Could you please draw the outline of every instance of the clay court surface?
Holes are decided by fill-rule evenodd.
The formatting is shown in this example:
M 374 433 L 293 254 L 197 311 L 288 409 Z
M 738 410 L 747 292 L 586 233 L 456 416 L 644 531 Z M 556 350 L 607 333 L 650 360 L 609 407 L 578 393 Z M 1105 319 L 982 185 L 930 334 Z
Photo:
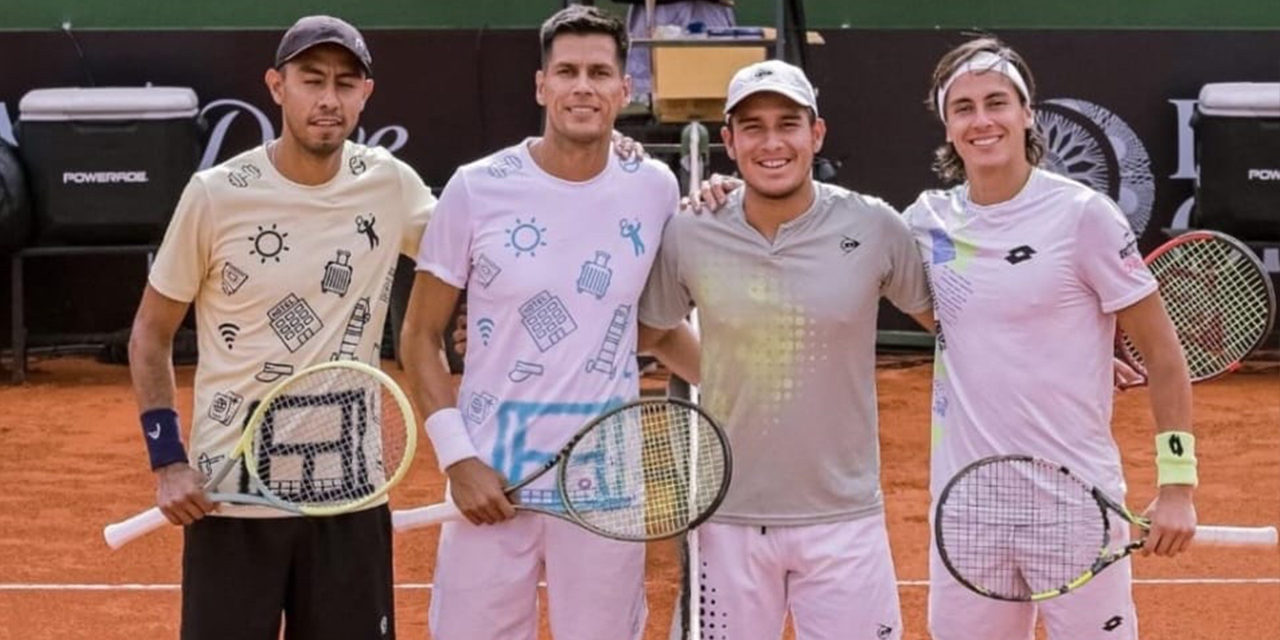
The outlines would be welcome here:
M 75 358 L 36 360 L 28 385 L 0 390 L 0 569 L 0 640 L 176 638 L 178 630 L 180 532 L 172 528 L 111 553 L 101 540 L 101 526 L 150 505 L 153 488 L 139 432 L 126 368 Z M 1280 524 L 1280 369 L 1261 366 L 1195 387 L 1195 410 L 1202 483 L 1196 497 L 1201 522 L 1246 525 Z M 1175 560 L 1138 558 L 1135 563 L 1142 638 L 1158 640 L 1244 640 L 1280 638 L 1280 552 L 1200 549 Z M 926 571 L 929 365 L 920 359 L 879 369 L 883 480 L 908 640 L 925 640 Z M 397 629 L 400 638 L 424 638 L 435 545 L 435 530 L 420 531 L 397 538 Z M 1124 451 L 1131 505 L 1141 509 L 1154 494 L 1154 454 L 1144 389 L 1118 396 L 1114 429 Z M 673 545 L 652 545 L 649 578 L 650 612 L 646 640 L 665 638 L 679 579 Z M 397 507 L 436 501 L 442 497 L 443 484 L 427 446 L 421 448 L 415 470 L 392 500 Z M 191 367 L 179 368 L 180 413 L 190 417 Z

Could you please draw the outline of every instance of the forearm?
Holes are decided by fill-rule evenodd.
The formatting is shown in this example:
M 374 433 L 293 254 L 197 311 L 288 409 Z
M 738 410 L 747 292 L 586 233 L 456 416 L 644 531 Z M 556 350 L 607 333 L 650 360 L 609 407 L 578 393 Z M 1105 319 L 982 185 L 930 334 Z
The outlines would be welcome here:
M 1170 431 L 1193 432 L 1192 407 L 1192 392 L 1185 360 L 1180 350 L 1156 350 L 1145 361 L 1148 377 L 1150 406 L 1157 432 Z
M 176 387 L 172 359 L 172 338 L 166 339 L 140 330 L 135 326 L 129 345 L 130 373 L 138 409 L 141 413 L 156 408 L 175 408 Z
M 179 418 L 175 410 L 175 388 L 172 349 L 173 338 L 188 308 L 186 303 L 169 299 L 148 287 L 145 292 L 132 326 L 129 348 L 130 368 L 141 423 L 152 469 L 156 471 L 182 462 L 181 469 L 186 469 L 187 456 L 182 442 Z M 188 479 L 187 489 L 198 486 L 198 482 Z M 180 494 L 187 495 L 185 488 Z
M 650 334 L 646 339 L 642 339 L 642 347 L 660 360 L 671 372 L 692 384 L 700 384 L 700 340 L 687 322 L 683 322 L 675 328 Z M 657 331 L 642 326 L 642 335 L 648 332 Z
M 187 312 L 188 303 L 167 298 L 148 286 L 145 290 L 132 324 L 129 345 L 130 372 L 139 412 L 157 408 L 174 408 L 176 394 L 172 359 L 173 339 Z
M 412 318 L 407 318 L 401 336 L 400 350 L 404 366 L 409 376 L 412 397 L 422 415 L 428 416 L 443 408 L 457 407 L 456 395 L 446 356 L 442 331 L 409 322 Z
M 424 427 L 433 446 L 440 468 L 446 469 L 455 463 L 478 455 L 461 412 L 457 408 L 456 396 L 445 353 L 444 335 L 461 291 L 450 286 L 429 273 L 419 273 L 416 277 L 401 335 L 402 359 L 409 377 L 411 392 L 417 408 L 426 418 Z

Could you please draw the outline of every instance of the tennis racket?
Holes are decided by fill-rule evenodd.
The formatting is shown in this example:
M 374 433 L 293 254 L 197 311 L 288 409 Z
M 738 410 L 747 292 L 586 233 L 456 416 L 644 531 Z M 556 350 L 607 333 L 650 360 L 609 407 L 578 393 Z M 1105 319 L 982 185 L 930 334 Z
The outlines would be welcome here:
M 1238 240 L 1222 233 L 1202 230 L 1185 233 L 1160 246 L 1144 260 L 1158 282 L 1164 302 L 1185 354 L 1192 382 L 1205 381 L 1235 370 L 1243 359 L 1264 342 L 1272 327 L 1276 312 L 1275 294 L 1269 274 L 1254 253 Z M 1120 357 L 1145 378 L 1146 371 L 1141 355 L 1123 332 L 1117 332 L 1117 344 Z M 1145 381 L 1125 387 L 1140 386 Z
M 562 518 L 602 536 L 623 541 L 648 541 L 674 537 L 705 521 L 720 504 L 728 488 L 732 466 L 730 450 L 723 430 L 711 416 L 694 404 L 674 398 L 637 400 L 620 406 L 596 417 L 579 430 L 560 450 L 535 471 L 505 490 L 511 498 L 547 472 L 556 471 L 555 495 L 536 504 L 515 504 L 516 508 Z M 392 513 L 393 527 L 398 531 L 465 518 L 452 502 Z
M 254 407 L 237 443 L 222 466 L 204 485 L 210 501 L 262 505 L 288 512 L 312 516 L 327 516 L 359 510 L 378 500 L 405 475 L 416 446 L 416 423 L 409 400 L 389 376 L 365 363 L 338 360 L 309 367 L 280 382 Z M 157 506 L 125 520 L 105 527 L 104 536 L 112 550 L 169 522 Z M 236 468 L 240 471 L 238 493 L 214 492 Z
M 948 571 L 963 585 L 982 596 L 1005 601 L 1040 601 L 1075 591 L 1099 573 L 1143 546 L 1146 536 L 1127 543 L 1114 543 L 1109 516 L 1116 516 L 1147 531 L 1149 523 L 1057 463 L 1022 455 L 988 457 L 968 465 L 952 478 L 941 493 L 933 516 L 937 551 Z M 1242 546 L 1276 546 L 1276 527 L 1198 526 L 1194 540 L 1195 545 Z

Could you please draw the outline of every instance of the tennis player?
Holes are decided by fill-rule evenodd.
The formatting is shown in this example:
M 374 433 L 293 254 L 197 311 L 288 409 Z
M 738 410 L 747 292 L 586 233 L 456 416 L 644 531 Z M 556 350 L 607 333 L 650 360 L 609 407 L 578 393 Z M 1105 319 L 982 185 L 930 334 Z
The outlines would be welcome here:
M 1033 124 L 1034 79 L 1021 56 L 991 37 L 966 42 L 943 56 L 934 73 L 928 104 L 945 126 L 946 142 L 937 150 L 935 168 L 941 178 L 960 185 L 945 191 L 925 191 L 905 213 L 928 267 L 939 325 L 934 379 L 931 488 L 935 501 L 947 480 L 970 462 L 994 454 L 1030 454 L 1060 462 L 1123 503 L 1125 485 L 1119 452 L 1111 434 L 1113 343 L 1117 323 L 1136 345 L 1149 369 L 1151 405 L 1156 431 L 1159 494 L 1145 513 L 1153 522 L 1145 551 L 1172 557 L 1186 548 L 1194 533 L 1195 439 L 1191 432 L 1191 392 L 1185 360 L 1153 279 L 1140 257 L 1133 232 L 1114 202 L 1078 183 L 1036 167 L 1045 147 Z M 928 622 L 935 640 L 1031 640 L 1038 613 L 1053 640 L 1118 640 L 1138 638 L 1128 561 L 1097 576 L 1086 589 L 1038 605 L 998 602 L 971 593 L 949 575 L 933 549 Z M 1126 538 L 1127 526 L 1114 526 Z
M 537 103 L 545 108 L 544 133 L 460 168 L 447 185 L 419 252 L 402 347 L 418 406 L 429 415 L 425 427 L 449 483 L 449 496 L 469 520 L 443 525 L 428 622 L 436 640 L 534 640 L 537 632 L 537 584 L 546 575 L 550 628 L 557 640 L 639 639 L 646 612 L 643 584 L 644 546 L 605 539 L 556 518 L 514 511 L 502 488 L 541 467 L 590 418 L 639 395 L 636 365 L 636 307 L 667 220 L 676 210 L 679 187 L 667 167 L 651 160 L 618 158 L 609 149 L 616 114 L 629 100 L 630 84 L 623 71 L 629 42 L 623 24 L 592 7 L 573 5 L 551 16 L 541 27 L 542 65 L 535 78 Z M 465 371 L 457 394 L 444 364 L 442 337 L 464 287 L 469 318 Z M 522 490 L 518 501 L 555 508 L 559 503 L 552 477 Z
M 927 327 L 933 326 L 927 282 L 913 238 L 898 213 L 883 201 L 811 179 L 812 164 L 826 133 L 811 84 L 801 69 L 777 60 L 740 69 L 729 85 L 722 139 L 745 182 L 715 215 L 678 215 L 670 221 L 640 306 L 642 342 L 657 341 L 656 355 L 667 361 L 673 350 L 663 347 L 662 331 L 678 326 L 695 305 L 700 317 L 702 404 L 725 425 L 735 455 L 735 473 L 724 503 L 699 533 L 703 595 L 701 626 L 705 637 L 777 640 L 789 611 L 799 640 L 887 639 L 902 638 L 901 615 L 880 490 L 874 344 L 879 301 L 883 297 Z
M 157 504 L 173 523 L 184 525 L 181 637 L 185 640 L 277 639 L 284 614 L 288 639 L 394 638 L 390 516 L 385 504 L 334 518 L 282 517 L 280 512 L 260 507 L 211 504 L 202 491 L 203 482 L 231 451 L 255 400 L 290 373 L 333 359 L 360 360 L 377 367 L 393 274 L 399 253 L 413 254 L 435 201 L 416 173 L 385 150 L 348 142 L 373 88 L 371 55 L 361 34 L 350 24 L 331 16 L 304 16 L 285 33 L 264 82 L 281 110 L 281 136 L 192 177 L 183 194 L 156 258 L 133 327 L 129 356 L 144 436 L 157 482 Z M 190 454 L 183 447 L 175 405 L 172 339 L 191 305 L 195 306 L 199 349 Z M 234 491 L 243 480 L 233 475 L 219 491 Z

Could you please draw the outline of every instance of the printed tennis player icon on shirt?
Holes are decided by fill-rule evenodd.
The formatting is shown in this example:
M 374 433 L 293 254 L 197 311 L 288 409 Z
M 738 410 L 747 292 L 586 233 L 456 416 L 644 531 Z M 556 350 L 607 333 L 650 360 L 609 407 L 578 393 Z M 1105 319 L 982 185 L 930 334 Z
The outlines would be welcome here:
M 376 218 L 372 213 L 362 215 L 358 215 L 355 219 L 355 223 L 357 232 L 363 234 L 368 240 L 370 250 L 376 248 L 380 242 L 380 238 L 375 230 Z
M 646 248 L 640 236 L 642 223 L 639 219 L 629 220 L 625 218 L 619 221 L 620 235 L 631 240 L 634 255 L 638 257 L 645 253 Z

